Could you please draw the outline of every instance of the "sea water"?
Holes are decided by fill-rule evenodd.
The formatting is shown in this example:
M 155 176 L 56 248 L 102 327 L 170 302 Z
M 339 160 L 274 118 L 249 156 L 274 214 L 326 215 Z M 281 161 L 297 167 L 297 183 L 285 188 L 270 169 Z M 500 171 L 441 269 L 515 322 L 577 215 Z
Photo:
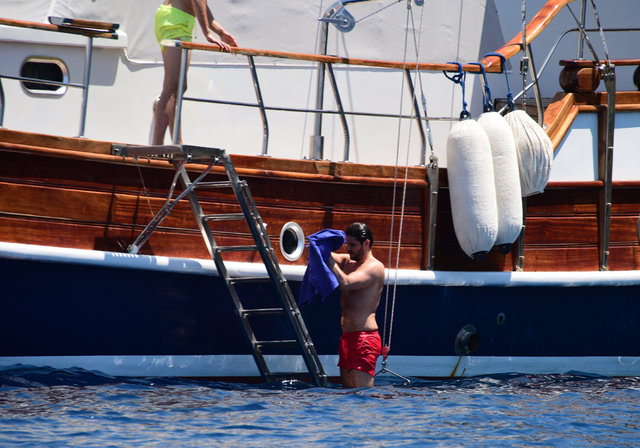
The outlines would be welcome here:
M 77 369 L 60 370 L 16 366 L 0 370 L 0 447 L 360 447 L 625 447 L 640 446 L 640 379 L 592 377 L 578 374 L 554 376 L 507 375 L 435 381 L 413 380 L 408 384 L 391 376 L 378 377 L 376 387 L 366 389 L 320 388 L 297 382 L 256 385 L 155 378 L 115 378 Z

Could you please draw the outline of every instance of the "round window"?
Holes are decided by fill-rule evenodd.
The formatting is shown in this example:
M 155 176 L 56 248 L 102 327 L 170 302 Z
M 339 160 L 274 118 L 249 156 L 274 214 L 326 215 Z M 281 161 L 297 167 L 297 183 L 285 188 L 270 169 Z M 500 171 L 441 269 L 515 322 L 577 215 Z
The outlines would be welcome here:
M 288 222 L 282 227 L 280 235 L 280 250 L 287 261 L 295 261 L 300 258 L 304 250 L 304 243 L 305 239 L 303 230 L 296 222 Z

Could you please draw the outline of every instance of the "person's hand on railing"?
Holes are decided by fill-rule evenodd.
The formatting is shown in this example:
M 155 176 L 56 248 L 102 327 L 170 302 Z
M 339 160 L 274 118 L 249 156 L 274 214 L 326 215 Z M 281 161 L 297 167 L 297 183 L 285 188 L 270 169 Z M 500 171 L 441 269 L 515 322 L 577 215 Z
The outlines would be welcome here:
M 218 45 L 223 51 L 228 52 L 230 51 L 231 46 L 237 46 L 237 44 L 235 45 L 231 45 L 227 43 L 222 40 L 216 39 L 215 35 L 211 32 L 208 32 L 205 36 L 208 42 Z
M 213 20 L 210 25 L 210 29 L 205 36 L 208 41 L 221 47 L 222 51 L 229 52 L 232 46 L 237 48 L 238 44 L 234 36 L 227 32 L 217 21 Z M 215 37 L 214 33 L 218 35 L 219 39 Z

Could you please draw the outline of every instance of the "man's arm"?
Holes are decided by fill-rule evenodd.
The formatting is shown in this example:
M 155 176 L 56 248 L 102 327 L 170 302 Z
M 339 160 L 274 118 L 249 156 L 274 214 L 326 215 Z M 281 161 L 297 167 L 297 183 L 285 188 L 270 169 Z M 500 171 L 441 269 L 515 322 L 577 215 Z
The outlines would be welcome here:
M 347 275 L 343 270 L 343 266 L 349 260 L 349 256 L 344 254 L 332 254 L 328 261 L 328 266 L 335 275 L 341 290 L 357 290 L 362 289 L 372 284 L 375 280 L 372 270 L 366 265 L 365 265 Z

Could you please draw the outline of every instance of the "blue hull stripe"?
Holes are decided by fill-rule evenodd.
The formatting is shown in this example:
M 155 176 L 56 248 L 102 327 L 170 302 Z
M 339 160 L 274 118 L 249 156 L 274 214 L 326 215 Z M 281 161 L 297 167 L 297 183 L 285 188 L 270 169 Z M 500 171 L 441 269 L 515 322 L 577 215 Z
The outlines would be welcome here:
M 248 348 L 222 280 L 216 276 L 212 261 L 156 257 L 0 243 L 0 270 L 3 280 L 2 312 L 0 316 L 0 359 L 127 359 L 214 359 L 216 364 L 237 356 L 251 360 L 244 369 L 255 370 Z M 554 374 L 572 370 L 602 374 L 640 375 L 640 363 L 626 361 L 640 357 L 640 276 L 639 272 L 543 273 L 477 273 L 413 271 L 399 271 L 391 354 L 399 360 L 410 359 L 406 374 L 416 376 L 449 376 L 457 361 L 455 343 L 459 329 L 472 324 L 478 332 L 479 344 L 466 366 L 461 362 L 457 369 L 473 375 L 505 372 L 536 373 L 550 369 Z M 338 292 L 301 310 L 319 355 L 336 356 L 339 334 L 339 296 Z M 268 337 L 289 339 L 280 316 L 273 316 L 255 325 L 256 336 L 268 331 Z M 305 267 L 282 266 L 296 295 Z M 256 275 L 264 267 L 247 263 L 234 263 L 232 275 Z M 257 285 L 247 296 L 268 301 L 270 292 Z M 382 327 L 384 308 L 381 304 L 377 318 Z M 175 375 L 182 376 L 178 367 Z

